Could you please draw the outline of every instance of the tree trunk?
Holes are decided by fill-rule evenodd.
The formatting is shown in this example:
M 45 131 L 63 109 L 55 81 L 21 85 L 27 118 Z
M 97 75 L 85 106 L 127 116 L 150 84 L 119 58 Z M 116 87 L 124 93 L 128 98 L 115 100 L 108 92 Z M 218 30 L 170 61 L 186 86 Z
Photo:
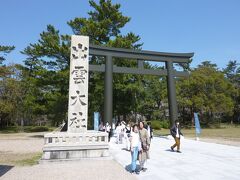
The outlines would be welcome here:
M 126 122 L 126 114 L 123 114 L 123 121 Z

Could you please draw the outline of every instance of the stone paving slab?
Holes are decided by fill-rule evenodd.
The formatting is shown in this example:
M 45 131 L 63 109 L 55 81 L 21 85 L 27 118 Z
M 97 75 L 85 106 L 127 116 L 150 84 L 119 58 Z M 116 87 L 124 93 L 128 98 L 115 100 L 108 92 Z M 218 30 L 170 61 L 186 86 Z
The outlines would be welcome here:
M 168 179 L 175 180 L 220 180 L 240 180 L 240 147 L 230 146 L 191 140 L 186 139 L 182 140 L 181 145 L 182 154 L 170 151 L 170 146 L 174 143 L 174 139 L 169 139 L 165 137 L 154 137 L 151 144 L 150 153 L 150 159 L 145 166 L 149 169 L 145 172 L 141 172 L 140 175 L 135 175 L 138 179 L 143 180 L 164 180 Z M 123 145 L 115 144 L 114 141 L 111 141 L 110 146 L 110 151 L 114 158 L 127 170 L 130 168 L 131 158 L 130 152 L 123 150 L 126 147 Z

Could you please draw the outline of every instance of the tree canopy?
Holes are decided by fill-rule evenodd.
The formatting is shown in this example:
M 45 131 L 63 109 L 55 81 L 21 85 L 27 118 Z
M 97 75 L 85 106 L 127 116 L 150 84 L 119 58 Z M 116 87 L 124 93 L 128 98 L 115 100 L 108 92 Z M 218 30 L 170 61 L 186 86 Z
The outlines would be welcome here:
M 24 65 L 2 65 L 7 56 L 15 47 L 13 46 L 0 46 L 0 121 L 2 127 L 11 124 L 19 124 L 23 122 L 26 124 L 37 124 L 42 121 L 46 122 L 53 125 L 57 125 L 67 119 L 69 75 L 70 49 L 70 34 L 61 34 L 59 30 L 52 25 L 47 25 L 46 29 L 41 33 L 37 42 L 29 44 L 22 52 L 27 57 L 24 61 Z M 239 105 L 240 101 L 240 67 L 237 61 L 229 61 L 228 65 L 224 69 L 220 70 L 216 64 L 212 64 L 211 61 L 205 61 L 194 68 L 190 68 L 191 61 L 187 64 L 177 64 L 185 70 L 189 71 L 190 75 L 189 78 L 176 78 L 177 99 L 180 118 L 186 125 L 191 125 L 193 112 L 200 112 L 202 123 L 206 125 L 217 122 L 240 122 L 240 109 Z M 168 119 L 168 109 L 167 86 L 166 77 L 141 75 L 119 74 L 114 74 L 113 79 L 113 115 L 119 120 L 121 119 L 135 121 L 138 114 L 144 116 L 149 120 L 164 120 Z M 111 47 L 134 49 L 141 49 L 143 44 L 139 35 L 132 32 L 125 34 L 121 33 L 126 24 L 130 22 L 131 18 L 121 13 L 121 4 L 115 4 L 110 0 L 101 0 L 98 2 L 91 0 L 89 2 L 91 9 L 88 13 L 88 17 L 77 17 L 67 22 L 67 24 L 72 30 L 73 34 L 90 36 L 90 44 L 101 45 Z M 104 73 L 90 72 L 89 79 L 89 127 L 92 127 L 93 112 L 100 112 L 103 118 Z M 137 67 L 137 60 L 120 58 L 113 58 L 114 64 L 118 66 Z M 92 56 L 90 60 L 90 64 L 105 64 L 104 58 Z M 163 69 L 164 67 L 153 66 L 151 63 L 144 62 L 145 68 L 152 69 Z

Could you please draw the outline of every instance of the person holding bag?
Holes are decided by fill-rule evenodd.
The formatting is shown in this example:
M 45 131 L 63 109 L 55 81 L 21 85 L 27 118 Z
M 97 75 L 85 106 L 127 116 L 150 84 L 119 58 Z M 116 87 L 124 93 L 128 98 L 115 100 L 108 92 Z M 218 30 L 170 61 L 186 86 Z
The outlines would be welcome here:
M 148 134 L 148 132 L 144 127 L 144 122 L 140 121 L 139 124 L 139 134 L 141 143 L 142 151 L 139 152 L 139 158 L 140 166 L 140 170 L 144 172 L 148 169 L 144 167 L 144 165 L 147 159 L 150 159 L 149 153 L 150 143 L 150 138 Z

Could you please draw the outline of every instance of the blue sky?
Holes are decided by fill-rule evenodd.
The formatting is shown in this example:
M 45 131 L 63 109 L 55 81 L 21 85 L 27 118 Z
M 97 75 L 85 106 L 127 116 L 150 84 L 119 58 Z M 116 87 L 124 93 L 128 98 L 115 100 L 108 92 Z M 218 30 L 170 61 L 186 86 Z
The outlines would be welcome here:
M 144 0 L 112 0 L 121 4 L 121 10 L 125 16 L 131 16 L 131 20 L 122 30 L 123 35 L 130 31 L 140 35 L 144 50 L 151 50 L 163 52 L 194 52 L 195 54 L 193 59 L 192 68 L 204 61 L 207 60 L 217 64 L 219 68 L 225 67 L 229 60 L 236 60 L 240 62 L 240 0 Z M 8 55 L 6 63 L 22 63 L 26 57 L 19 52 L 31 43 L 35 43 L 39 38 L 39 34 L 44 30 L 48 24 L 52 24 L 63 34 L 71 34 L 72 32 L 66 22 L 76 17 L 87 17 L 87 12 L 91 9 L 87 0 L 41 0 L 37 1 L 31 0 L 2 0 L 0 15 L 1 19 L 0 36 L 0 45 L 13 45 L 17 47 L 12 53 Z

